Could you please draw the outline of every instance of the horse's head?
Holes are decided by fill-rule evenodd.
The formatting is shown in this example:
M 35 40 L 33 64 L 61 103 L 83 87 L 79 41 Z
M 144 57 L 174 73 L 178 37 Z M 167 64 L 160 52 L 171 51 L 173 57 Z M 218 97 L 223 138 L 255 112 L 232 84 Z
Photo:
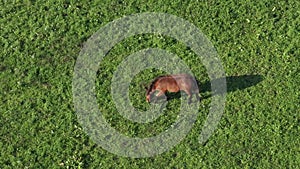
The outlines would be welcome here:
M 149 94 L 147 95 L 146 96 L 146 101 L 149 103 L 151 100 L 151 95 Z
M 146 100 L 148 103 L 151 102 L 151 97 L 154 90 L 153 87 L 153 85 L 150 85 L 150 87 L 145 87 L 146 91 Z
M 145 85 L 146 93 L 146 101 L 149 103 L 151 99 L 151 96 L 150 87 L 146 87 Z
M 151 102 L 152 96 L 155 91 L 156 91 L 158 84 L 159 79 L 160 79 L 164 76 L 160 76 L 158 77 L 154 80 L 152 81 L 149 87 L 145 86 L 144 86 L 147 92 L 146 93 L 146 100 L 148 103 Z

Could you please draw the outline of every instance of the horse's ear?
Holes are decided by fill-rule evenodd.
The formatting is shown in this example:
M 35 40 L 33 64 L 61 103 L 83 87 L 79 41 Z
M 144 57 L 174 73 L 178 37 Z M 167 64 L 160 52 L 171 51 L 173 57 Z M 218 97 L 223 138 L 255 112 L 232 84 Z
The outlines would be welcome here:
M 146 84 L 142 84 L 143 88 L 147 90 L 149 89 L 147 85 Z
M 147 84 L 146 86 L 144 83 L 143 87 L 144 85 L 144 89 L 148 91 L 149 88 Z

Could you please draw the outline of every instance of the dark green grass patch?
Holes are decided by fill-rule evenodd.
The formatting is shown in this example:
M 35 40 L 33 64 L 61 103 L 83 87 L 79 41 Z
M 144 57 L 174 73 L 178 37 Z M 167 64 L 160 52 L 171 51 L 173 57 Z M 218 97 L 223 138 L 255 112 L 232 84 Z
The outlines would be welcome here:
M 299 1 L 209 1 L 131 1 L 53 1 L 1 1 L 0 14 L 0 127 L 0 168 L 217 168 L 298 168 L 300 164 L 299 148 L 300 72 L 300 40 L 300 6 Z M 149 137 L 164 131 L 176 120 L 178 113 L 178 104 L 183 96 L 174 98 L 168 103 L 166 111 L 154 122 L 143 124 L 132 122 L 122 117 L 117 111 L 112 101 L 110 87 L 113 72 L 126 56 L 143 49 L 153 47 L 167 50 L 179 56 L 191 69 L 200 83 L 200 88 L 203 99 L 198 117 L 192 129 L 185 139 L 168 152 L 150 158 L 132 159 L 111 154 L 96 144 L 83 130 L 77 119 L 72 100 L 72 84 L 73 66 L 85 41 L 100 28 L 117 18 L 140 12 L 163 12 L 175 15 L 191 22 L 204 32 L 215 46 L 226 72 L 228 89 L 226 107 L 217 129 L 204 145 L 198 143 L 198 137 L 208 113 L 210 100 L 210 83 L 204 67 L 196 55 L 181 43 L 171 38 L 150 34 L 131 37 L 116 45 L 101 63 L 95 84 L 99 107 L 110 124 L 122 133 L 132 137 Z M 135 108 L 145 111 L 149 106 L 145 101 L 145 91 L 141 85 L 150 83 L 152 79 L 165 72 L 150 69 L 139 73 L 131 82 L 129 94 Z

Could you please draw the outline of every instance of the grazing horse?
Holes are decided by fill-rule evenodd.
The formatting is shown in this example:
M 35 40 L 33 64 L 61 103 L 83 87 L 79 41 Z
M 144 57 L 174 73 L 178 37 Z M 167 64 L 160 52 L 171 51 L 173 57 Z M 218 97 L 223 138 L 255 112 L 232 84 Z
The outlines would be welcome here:
M 159 91 L 156 95 L 156 99 L 164 94 L 168 91 L 169 92 L 178 92 L 181 90 L 185 91 L 189 97 L 188 103 L 190 104 L 192 100 L 192 95 L 195 94 L 197 98 L 198 101 L 200 101 L 199 92 L 197 82 L 194 77 L 188 74 L 173 74 L 175 75 L 170 75 L 160 76 L 154 79 L 148 88 L 146 87 L 147 92 L 146 95 L 146 100 L 147 102 L 151 102 L 152 96 L 155 91 Z

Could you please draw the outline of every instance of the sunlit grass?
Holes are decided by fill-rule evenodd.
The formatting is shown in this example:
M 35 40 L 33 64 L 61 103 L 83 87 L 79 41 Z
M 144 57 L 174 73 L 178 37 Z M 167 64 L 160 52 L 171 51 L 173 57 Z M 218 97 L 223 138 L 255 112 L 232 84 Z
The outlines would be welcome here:
M 299 148 L 300 72 L 299 68 L 300 28 L 299 1 L 246 1 L 214 1 L 188 2 L 176 0 L 168 1 L 104 1 L 86 3 L 82 1 L 63 2 L 50 0 L 46 2 L 38 1 L 17 2 L 11 1 L 1 2 L 0 13 L 0 94 L 0 152 L 0 168 L 57 168 L 61 167 L 80 168 L 216 168 L 224 167 L 229 168 L 296 168 L 300 165 Z M 109 123 L 119 131 L 129 136 L 147 137 L 155 135 L 167 129 L 177 118 L 179 98 L 171 100 L 165 112 L 154 122 L 147 124 L 138 124 L 123 118 L 116 110 L 111 98 L 110 87 L 112 73 L 125 57 L 134 52 L 151 47 L 162 48 L 176 54 L 186 62 L 200 82 L 201 93 L 204 97 L 197 121 L 188 136 L 178 145 L 169 151 L 151 158 L 135 159 L 121 157 L 110 153 L 95 144 L 83 130 L 77 119 L 72 100 L 72 84 L 73 66 L 85 41 L 95 32 L 109 22 L 126 15 L 140 12 L 163 12 L 175 15 L 189 21 L 203 31 L 215 46 L 229 79 L 226 107 L 218 128 L 204 145 L 198 144 L 198 137 L 209 110 L 210 96 L 210 88 L 206 71 L 198 57 L 181 43 L 173 39 L 150 34 L 129 38 L 114 47 L 100 65 L 96 83 L 98 101 L 103 107 L 99 106 Z M 141 85 L 150 83 L 157 75 L 164 73 L 156 70 L 145 70 L 133 78 L 130 88 L 130 98 L 136 108 L 143 110 L 149 108 L 144 97 L 145 92 Z M 262 77 L 262 79 L 255 81 L 254 77 Z

